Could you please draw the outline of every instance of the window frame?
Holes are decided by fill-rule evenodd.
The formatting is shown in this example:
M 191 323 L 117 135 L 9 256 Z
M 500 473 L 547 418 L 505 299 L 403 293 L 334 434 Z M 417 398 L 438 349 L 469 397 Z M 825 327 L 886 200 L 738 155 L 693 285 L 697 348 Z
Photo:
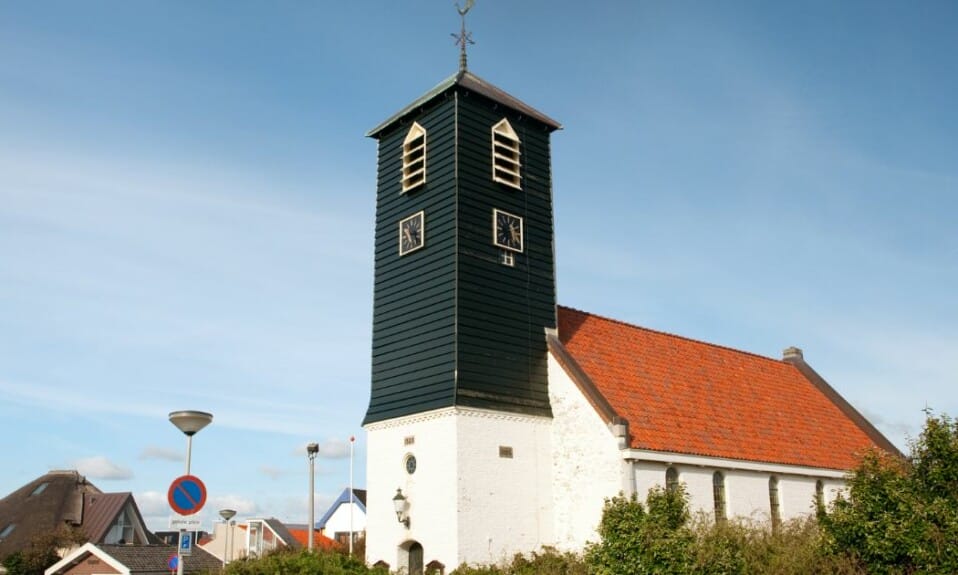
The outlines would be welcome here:
M 782 523 L 781 508 L 780 483 L 778 477 L 772 474 L 769 479 L 769 493 L 770 517 L 773 529 L 778 529 Z
M 714 504 L 715 520 L 717 524 L 724 524 L 727 520 L 727 500 L 725 476 L 720 470 L 713 473 L 713 500 Z

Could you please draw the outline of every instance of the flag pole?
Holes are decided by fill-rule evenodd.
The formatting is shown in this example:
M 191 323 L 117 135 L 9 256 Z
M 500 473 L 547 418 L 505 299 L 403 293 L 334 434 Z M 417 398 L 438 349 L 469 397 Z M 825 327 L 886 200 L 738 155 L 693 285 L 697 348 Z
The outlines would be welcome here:
M 349 482 L 350 502 L 349 516 L 350 520 L 349 525 L 349 555 L 353 556 L 353 542 L 354 538 L 353 531 L 354 531 L 353 522 L 354 493 L 353 482 L 353 465 L 354 445 L 355 437 L 350 435 L 350 478 Z

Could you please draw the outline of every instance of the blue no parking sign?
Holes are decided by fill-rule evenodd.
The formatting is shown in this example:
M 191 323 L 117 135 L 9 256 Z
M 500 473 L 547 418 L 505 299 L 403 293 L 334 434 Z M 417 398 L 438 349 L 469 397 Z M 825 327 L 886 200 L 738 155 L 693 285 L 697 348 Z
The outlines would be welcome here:
M 186 475 L 176 478 L 172 483 L 168 492 L 168 501 L 172 509 L 177 513 L 181 515 L 190 515 L 199 512 L 205 504 L 207 496 L 205 485 L 198 477 L 190 475 Z

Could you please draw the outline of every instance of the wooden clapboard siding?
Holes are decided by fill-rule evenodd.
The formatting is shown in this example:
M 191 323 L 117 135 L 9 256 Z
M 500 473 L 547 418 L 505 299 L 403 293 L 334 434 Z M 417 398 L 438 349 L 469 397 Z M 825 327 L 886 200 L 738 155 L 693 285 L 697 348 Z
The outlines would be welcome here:
M 450 83 L 373 132 L 379 141 L 377 188 L 371 398 L 364 424 L 456 405 L 551 416 L 548 398 L 545 328 L 555 328 L 555 291 L 549 134 L 558 126 L 519 112 L 514 100 L 497 101 L 455 82 Z M 491 128 L 506 117 L 521 140 L 522 187 L 521 191 L 492 181 Z M 426 185 L 401 194 L 402 142 L 414 120 L 426 129 Z M 524 252 L 515 254 L 515 267 L 499 264 L 500 249 L 493 244 L 493 208 L 523 217 Z M 422 210 L 425 215 L 425 247 L 400 258 L 398 254 L 398 221 Z

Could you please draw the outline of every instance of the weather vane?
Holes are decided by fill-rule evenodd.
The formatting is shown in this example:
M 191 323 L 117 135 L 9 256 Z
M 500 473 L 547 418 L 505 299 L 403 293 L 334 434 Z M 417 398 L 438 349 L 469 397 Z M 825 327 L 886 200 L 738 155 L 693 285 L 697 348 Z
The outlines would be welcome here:
M 458 2 L 455 5 L 458 12 L 461 18 L 461 29 L 459 34 L 451 34 L 456 41 L 455 44 L 460 45 L 459 71 L 464 72 L 467 68 L 467 45 L 475 43 L 472 38 L 470 32 L 467 32 L 465 25 L 465 16 L 475 4 L 475 0 L 466 0 L 465 7 L 460 9 Z

